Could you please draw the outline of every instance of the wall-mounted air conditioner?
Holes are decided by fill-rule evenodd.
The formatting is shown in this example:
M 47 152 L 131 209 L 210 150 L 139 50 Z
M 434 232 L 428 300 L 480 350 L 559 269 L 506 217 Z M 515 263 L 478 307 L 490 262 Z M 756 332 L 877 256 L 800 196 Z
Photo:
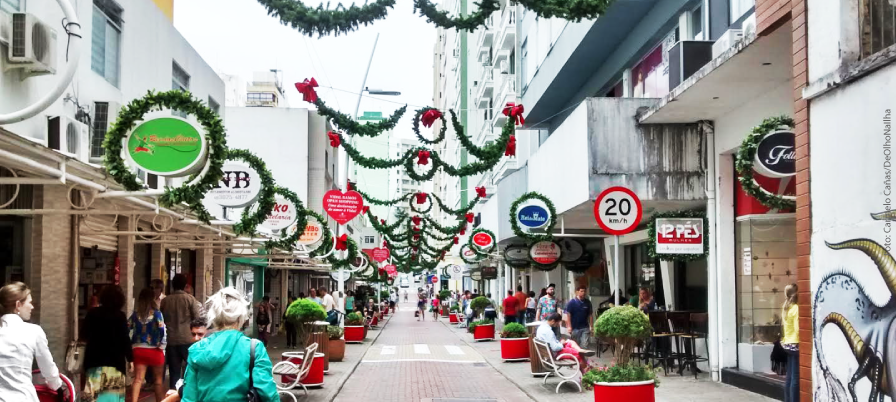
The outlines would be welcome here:
M 460 54 L 460 53 L 458 48 L 454 48 L 453 47 L 452 52 L 453 57 L 458 58 Z
M 65 116 L 57 116 L 48 118 L 48 147 L 68 156 L 73 157 L 83 162 L 88 162 L 89 156 L 90 141 L 89 134 L 89 127 L 85 124 Z
M 509 64 L 507 60 L 502 60 L 499 65 L 499 69 L 501 74 L 509 74 Z
M 743 38 L 743 30 L 739 29 L 729 29 L 712 45 L 712 58 L 714 59 L 718 57 L 723 53 L 729 49 L 736 43 Z
M 742 24 L 742 29 L 744 36 L 755 35 L 756 33 L 756 12 L 750 14 L 750 16 L 745 19 Z
M 7 69 L 17 68 L 25 69 L 27 76 L 50 74 L 55 74 L 56 52 L 56 31 L 33 15 L 26 13 L 13 13 L 11 18 L 12 24 L 7 54 L 8 60 Z

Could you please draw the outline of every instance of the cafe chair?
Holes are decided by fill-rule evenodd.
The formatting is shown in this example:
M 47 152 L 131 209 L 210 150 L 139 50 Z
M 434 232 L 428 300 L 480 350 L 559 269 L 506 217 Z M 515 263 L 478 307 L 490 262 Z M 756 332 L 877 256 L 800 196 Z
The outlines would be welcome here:
M 700 371 L 697 366 L 697 362 L 708 362 L 709 353 L 707 340 L 708 324 L 708 313 L 690 313 L 689 320 L 690 329 L 687 334 L 681 335 L 681 340 L 687 344 L 686 351 L 680 372 L 683 372 L 684 367 L 690 365 L 694 374 L 696 379 L 697 375 Z M 699 356 L 696 351 L 696 340 L 702 339 L 705 347 L 706 357 Z
M 272 373 L 275 379 L 275 384 L 279 394 L 282 391 L 289 391 L 299 386 L 302 388 L 306 396 L 308 394 L 306 386 L 300 382 L 309 375 L 315 354 L 318 348 L 318 343 L 313 343 L 307 347 L 302 355 L 302 361 L 301 365 L 297 365 L 288 360 L 280 362 L 273 366 Z M 280 381 L 276 380 L 276 376 L 280 376 Z M 287 377 L 291 377 L 291 382 Z
M 541 362 L 543 367 L 549 370 L 544 376 L 543 385 L 546 384 L 547 378 L 553 375 L 558 377 L 562 380 L 556 386 L 555 393 L 559 393 L 560 387 L 565 383 L 570 383 L 574 385 L 578 388 L 578 392 L 582 392 L 582 388 L 577 376 L 580 376 L 580 365 L 577 357 L 570 354 L 560 354 L 555 358 L 547 343 L 537 339 L 533 339 L 538 357 Z M 562 359 L 567 356 L 572 359 Z

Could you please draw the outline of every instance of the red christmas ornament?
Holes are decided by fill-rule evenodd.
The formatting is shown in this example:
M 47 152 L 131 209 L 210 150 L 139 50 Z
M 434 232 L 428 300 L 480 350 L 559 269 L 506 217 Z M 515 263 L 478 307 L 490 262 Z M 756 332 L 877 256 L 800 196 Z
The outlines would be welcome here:
M 338 251 L 346 251 L 347 249 L 348 239 L 347 234 L 342 234 L 342 235 L 338 237 L 336 242 L 335 249 Z
M 511 135 L 506 146 L 505 152 L 504 156 L 515 156 L 516 148 L 516 140 L 515 135 Z
M 474 214 L 470 212 L 467 212 L 465 216 L 468 223 L 472 223 L 474 218 Z
M 525 120 L 523 116 L 524 109 L 523 104 L 517 105 L 513 102 L 508 102 L 503 110 L 503 114 L 514 119 L 516 125 L 521 125 L 525 124 Z
M 413 219 L 412 220 L 414 225 L 419 225 L 421 221 L 421 218 L 419 216 L 415 216 L 411 218 Z
M 330 130 L 327 134 L 330 142 L 331 147 L 339 147 L 341 143 L 341 142 L 340 138 L 338 134 Z
M 459 238 L 458 236 L 454 236 L 453 239 L 453 241 L 455 245 L 459 244 Z
M 385 225 L 386 223 L 387 222 L 383 219 L 380 219 L 380 223 L 381 225 Z
M 420 237 L 420 235 L 419 234 L 415 234 L 413 239 L 415 240 L 413 241 L 419 241 Z
M 461 235 L 465 235 L 465 226 L 463 229 L 462 227 L 459 233 Z
M 427 194 L 423 192 L 417 192 L 419 193 L 415 193 L 416 201 L 417 204 L 423 204 L 426 202 Z
M 363 206 L 362 209 L 362 213 L 366 214 L 369 210 L 369 206 Z
M 421 121 L 424 126 L 428 128 L 432 126 L 436 119 L 441 118 L 442 114 L 439 110 L 435 109 L 429 109 L 421 116 Z
M 306 79 L 302 82 L 295 84 L 296 88 L 299 92 L 303 94 L 303 101 L 314 103 L 317 101 L 318 97 L 314 88 L 319 86 L 317 82 L 313 77 L 309 79 Z
M 485 198 L 486 196 L 486 188 L 484 187 L 476 187 L 475 190 L 479 198 Z
M 422 151 L 418 151 L 418 160 L 417 164 L 420 165 L 426 165 L 429 163 L 430 153 L 429 151 L 421 150 Z

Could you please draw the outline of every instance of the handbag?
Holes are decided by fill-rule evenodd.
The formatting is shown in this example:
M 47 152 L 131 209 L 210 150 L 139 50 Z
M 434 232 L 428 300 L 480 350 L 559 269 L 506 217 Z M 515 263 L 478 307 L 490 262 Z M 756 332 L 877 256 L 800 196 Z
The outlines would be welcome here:
M 247 393 L 247 402 L 261 402 L 262 400 L 257 389 L 255 388 L 253 379 L 254 363 L 255 353 L 255 349 L 257 341 L 256 339 L 251 339 L 250 348 L 250 355 L 249 378 L 249 389 Z
M 70 373 L 79 373 L 83 370 L 84 360 L 86 352 L 86 343 L 77 341 L 71 341 L 68 346 L 65 359 L 66 371 Z

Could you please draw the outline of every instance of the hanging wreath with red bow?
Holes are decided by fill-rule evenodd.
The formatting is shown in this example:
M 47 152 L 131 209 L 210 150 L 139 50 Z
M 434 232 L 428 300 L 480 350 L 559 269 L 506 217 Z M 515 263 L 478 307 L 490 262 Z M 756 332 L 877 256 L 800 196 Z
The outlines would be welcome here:
M 333 148 L 339 147 L 341 143 L 340 136 L 332 131 L 328 131 L 327 135 L 329 139 L 331 147 L 335 147 Z
M 315 78 L 311 77 L 313 78 L 307 79 L 307 78 L 303 81 L 295 84 L 296 89 L 303 95 L 303 101 L 313 103 L 318 100 L 318 96 L 314 88 L 319 86 Z
M 525 125 L 525 120 L 523 116 L 524 108 L 522 104 L 517 105 L 513 102 L 508 102 L 503 110 L 503 114 L 515 120 L 515 125 Z

